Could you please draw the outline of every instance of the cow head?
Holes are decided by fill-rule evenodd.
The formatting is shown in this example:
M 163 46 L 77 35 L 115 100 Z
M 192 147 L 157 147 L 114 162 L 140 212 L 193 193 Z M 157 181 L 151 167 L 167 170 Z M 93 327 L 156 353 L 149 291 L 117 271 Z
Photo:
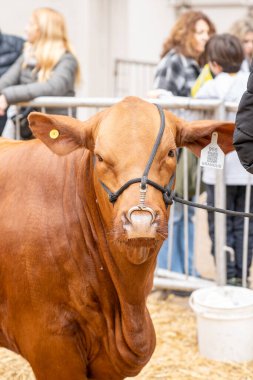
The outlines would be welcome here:
M 85 148 L 90 150 L 94 156 L 94 181 L 97 201 L 100 206 L 105 224 L 112 233 L 115 241 L 130 245 L 144 247 L 154 245 L 154 242 L 160 242 L 167 236 L 167 228 L 168 212 L 165 205 L 162 192 L 148 184 L 145 194 L 140 194 L 140 183 L 133 183 L 124 190 L 114 203 L 110 203 L 105 187 L 114 193 L 131 179 L 142 177 L 160 128 L 161 120 L 157 107 L 150 103 L 135 97 L 129 97 L 84 122 L 65 116 L 47 115 L 35 112 L 31 113 L 29 117 L 30 126 L 35 136 L 42 140 L 52 151 L 60 155 L 65 155 L 79 148 Z M 212 132 L 217 131 L 219 135 L 218 143 L 225 153 L 232 150 L 232 136 L 234 127 L 234 123 L 209 120 L 195 121 L 190 123 L 177 117 L 168 111 L 164 111 L 165 117 L 165 129 L 148 175 L 149 179 L 162 187 L 167 186 L 170 180 L 174 182 L 173 178 L 176 168 L 176 148 L 184 146 L 188 148 L 198 156 L 203 147 L 210 143 Z M 144 208 L 137 208 L 142 201 Z

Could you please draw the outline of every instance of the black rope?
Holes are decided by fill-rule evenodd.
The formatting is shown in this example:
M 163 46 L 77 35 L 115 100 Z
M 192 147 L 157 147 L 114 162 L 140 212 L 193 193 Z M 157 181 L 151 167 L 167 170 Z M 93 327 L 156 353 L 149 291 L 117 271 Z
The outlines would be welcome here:
M 163 193 L 163 196 L 166 207 L 174 202 L 173 201 L 190 206 L 198 208 L 204 209 L 210 212 L 217 212 L 229 215 L 253 218 L 253 213 L 240 212 L 236 211 L 223 209 L 208 205 L 205 205 L 183 199 L 175 195 L 175 192 L 171 190 L 175 177 L 174 173 L 171 178 L 168 185 L 164 187 L 148 179 L 148 175 L 150 168 L 152 164 L 162 138 L 164 132 L 165 124 L 165 118 L 164 113 L 160 105 L 155 104 L 158 108 L 161 120 L 160 128 L 154 145 L 150 156 L 145 169 L 141 178 L 132 179 L 128 181 L 114 193 L 101 181 L 100 182 L 105 191 L 108 193 L 109 201 L 112 203 L 116 202 L 117 198 L 132 184 L 140 182 L 141 184 L 141 188 L 145 189 L 148 184 L 152 186 Z
M 183 199 L 176 196 L 174 192 L 172 192 L 171 198 L 176 202 L 190 206 L 192 206 L 198 208 L 204 209 L 211 212 L 217 212 L 229 215 L 238 216 L 244 217 L 253 218 L 253 213 L 249 213 L 236 211 L 218 208 L 213 206 L 200 204 L 198 203 L 186 200 Z
M 164 132 L 165 124 L 165 118 L 164 113 L 160 105 L 156 104 L 155 104 L 158 109 L 160 116 L 161 122 L 159 132 L 156 139 L 155 143 L 152 149 L 152 151 L 141 179 L 141 188 L 143 189 L 147 188 L 146 187 L 148 176 L 148 174 L 159 146 Z
M 147 179 L 147 183 L 163 193 L 164 201 L 167 207 L 173 203 L 173 201 L 189 206 L 195 207 L 197 208 L 204 209 L 210 212 L 217 212 L 229 215 L 253 218 L 253 213 L 249 213 L 230 210 L 218 208 L 213 206 L 201 204 L 183 199 L 175 195 L 175 191 L 171 191 L 171 187 L 173 183 L 174 179 L 174 174 L 170 180 L 168 186 L 164 188 L 155 182 L 151 180 Z M 130 180 L 123 185 L 119 190 L 114 193 L 110 191 L 108 187 L 102 182 L 100 181 L 102 186 L 108 192 L 110 202 L 114 203 L 117 199 L 119 195 L 121 195 L 126 188 L 135 183 L 141 182 L 141 178 L 137 178 Z
M 171 197 L 173 194 L 172 190 L 171 192 L 171 187 L 173 183 L 175 175 L 174 174 L 171 178 L 167 187 L 163 187 L 155 182 L 147 178 L 146 180 L 146 184 L 148 184 L 152 186 L 163 193 L 163 197 L 167 208 L 172 202 L 173 202 Z M 102 186 L 106 191 L 108 194 L 110 202 L 114 203 L 121 194 L 131 185 L 142 181 L 142 178 L 136 178 L 128 181 L 119 189 L 115 192 L 111 192 L 109 188 L 101 181 L 100 182 Z
M 107 193 L 111 203 L 115 203 L 117 199 L 123 192 L 125 190 L 132 184 L 140 182 L 142 190 L 146 189 L 147 184 L 151 185 L 162 192 L 166 207 L 170 204 L 172 204 L 171 193 L 171 189 L 175 176 L 174 174 L 170 180 L 168 186 L 163 187 L 148 179 L 148 174 L 159 146 L 164 132 L 165 126 L 165 118 L 164 113 L 161 106 L 157 104 L 155 104 L 158 109 L 160 116 L 161 121 L 160 128 L 149 158 L 144 171 L 142 177 L 129 180 L 119 189 L 115 192 L 112 192 L 101 180 L 100 182 L 102 186 Z

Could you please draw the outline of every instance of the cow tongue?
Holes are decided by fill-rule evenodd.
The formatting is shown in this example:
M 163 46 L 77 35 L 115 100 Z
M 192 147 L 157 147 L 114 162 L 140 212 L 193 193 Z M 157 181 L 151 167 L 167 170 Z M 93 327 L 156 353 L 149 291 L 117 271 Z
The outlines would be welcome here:
M 129 248 L 127 251 L 127 258 L 131 263 L 136 264 L 141 264 L 147 260 L 150 252 L 150 247 L 133 247 L 131 244 Z

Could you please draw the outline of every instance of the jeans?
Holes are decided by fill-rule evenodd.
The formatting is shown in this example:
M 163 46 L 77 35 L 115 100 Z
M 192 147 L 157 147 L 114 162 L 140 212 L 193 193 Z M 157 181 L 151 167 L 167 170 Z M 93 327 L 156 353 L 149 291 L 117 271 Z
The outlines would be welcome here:
M 227 215 L 226 218 L 226 245 L 234 249 L 235 255 L 235 259 L 233 262 L 228 254 L 227 258 L 227 278 L 229 279 L 235 277 L 242 278 L 243 245 L 244 218 L 242 217 Z M 244 212 L 245 204 L 245 196 L 246 186 L 242 186 L 238 185 L 234 186 L 226 185 L 226 208 L 232 210 Z M 253 220 L 250 218 L 249 223 L 248 250 L 247 265 L 247 276 L 249 275 L 250 265 L 251 267 L 253 244 Z M 212 243 L 212 248 L 211 252 L 215 257 L 214 241 L 215 237 L 214 214 L 213 212 L 208 212 L 208 221 L 209 233 Z M 214 205 L 214 185 L 206 185 L 207 195 L 207 204 Z M 250 212 L 253 212 L 253 187 L 251 187 Z
M 181 273 L 185 273 L 184 256 L 185 258 L 184 239 L 184 220 L 183 205 L 179 203 L 175 203 L 174 206 L 173 233 L 172 257 L 171 266 L 171 270 L 175 272 Z M 194 270 L 193 260 L 194 252 L 194 224 L 193 222 L 194 208 L 188 205 L 188 246 L 189 250 L 188 261 L 189 274 L 192 275 L 197 273 Z M 168 245 L 169 243 L 167 238 L 164 242 L 159 252 L 158 257 L 158 267 L 168 269 Z

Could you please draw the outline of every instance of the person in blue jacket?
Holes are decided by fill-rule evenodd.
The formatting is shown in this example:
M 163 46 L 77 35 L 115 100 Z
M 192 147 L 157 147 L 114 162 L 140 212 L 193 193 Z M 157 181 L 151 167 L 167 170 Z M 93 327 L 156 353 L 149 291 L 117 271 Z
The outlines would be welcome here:
M 21 54 L 23 50 L 24 40 L 20 37 L 13 35 L 2 33 L 0 30 L 0 77 L 8 70 L 20 55 Z M 2 116 L 0 116 L 0 135 L 1 135 L 7 119 L 6 113 Z

